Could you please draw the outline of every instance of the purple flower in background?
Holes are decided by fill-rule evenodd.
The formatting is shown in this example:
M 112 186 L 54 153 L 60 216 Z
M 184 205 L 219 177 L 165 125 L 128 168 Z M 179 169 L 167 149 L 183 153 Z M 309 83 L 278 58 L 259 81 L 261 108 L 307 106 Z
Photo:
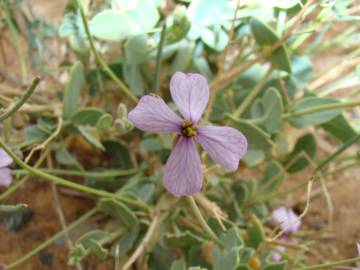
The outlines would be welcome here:
M 198 122 L 209 100 L 209 89 L 206 78 L 198 74 L 185 74 L 177 71 L 171 79 L 170 86 L 171 95 L 178 109 L 184 118 L 184 121 L 174 112 L 172 111 L 160 97 L 153 95 L 147 95 L 142 97 L 137 105 L 128 115 L 129 120 L 138 128 L 147 132 L 175 132 L 179 134 L 179 138 L 165 166 L 164 179 L 164 186 L 168 191 L 176 196 L 193 195 L 201 190 L 203 179 L 203 173 L 200 158 L 196 148 L 195 142 L 200 143 L 214 161 L 230 170 L 237 170 L 239 161 L 245 154 L 247 150 L 247 141 L 243 134 L 237 130 L 231 127 L 209 126 L 199 125 Z
M 301 224 L 301 221 L 299 217 L 294 213 L 292 209 L 284 207 L 279 207 L 273 211 L 273 217 L 276 222 L 280 224 L 281 228 L 286 234 L 291 233 L 297 232 L 298 231 Z
M 8 168 L 7 168 L 12 162 L 12 160 L 10 156 L 1 148 L 0 149 L 0 186 L 4 186 L 6 187 L 10 185 L 12 181 L 11 170 Z
M 279 207 L 273 211 L 273 219 L 278 223 L 285 234 L 293 233 L 298 231 L 301 225 L 301 221 L 299 217 L 294 213 L 292 209 L 285 207 Z M 282 256 L 283 255 L 279 254 L 285 252 L 285 247 L 281 246 L 277 246 L 276 249 L 280 252 L 274 252 L 272 255 L 273 260 L 278 261 L 282 260 Z M 295 242 L 296 244 L 296 240 L 290 238 L 286 235 L 281 238 L 285 242 Z

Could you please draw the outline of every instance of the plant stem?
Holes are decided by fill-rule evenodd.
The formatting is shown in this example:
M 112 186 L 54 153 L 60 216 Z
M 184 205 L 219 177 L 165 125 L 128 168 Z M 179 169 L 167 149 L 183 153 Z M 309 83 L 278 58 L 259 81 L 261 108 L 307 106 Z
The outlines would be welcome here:
M 80 176 L 84 177 L 101 178 L 108 178 L 115 177 L 126 176 L 137 173 L 137 172 L 141 171 L 141 169 L 135 168 L 123 170 L 115 170 L 99 172 L 95 171 L 95 172 L 88 171 L 70 170 L 61 169 L 43 168 L 37 168 L 40 170 L 44 172 L 53 174 L 58 175 L 63 175 Z M 12 170 L 12 174 L 17 175 L 15 176 L 22 175 L 26 175 L 30 174 L 30 172 L 24 169 L 21 169 L 17 170 Z
M 331 267 L 340 265 L 347 264 L 360 261 L 360 256 L 358 257 L 353 258 L 337 261 L 335 262 L 331 262 L 317 265 L 305 267 L 297 268 L 294 270 L 315 270 L 319 269 L 320 270 L 327 269 Z
M 339 155 L 353 144 L 359 140 L 360 138 L 360 132 L 359 134 L 355 136 L 342 145 L 341 147 L 326 159 L 319 164 L 315 170 L 315 172 L 317 172 L 319 171 Z
M 356 102 L 339 103 L 329 104 L 318 106 L 311 108 L 299 111 L 299 112 L 288 113 L 283 115 L 283 119 L 284 117 L 285 119 L 290 117 L 301 116 L 319 112 L 323 111 L 339 109 L 357 107 L 355 106 L 360 106 L 360 101 L 354 101 Z
M 219 239 L 212 230 L 206 222 L 199 209 L 193 197 L 191 196 L 187 196 L 186 198 L 188 201 L 193 212 L 197 219 L 200 223 L 203 228 L 210 238 L 221 247 L 223 247 L 223 245 Z
M 0 122 L 1 122 L 14 114 L 30 97 L 35 90 L 37 86 L 41 80 L 40 76 L 37 76 L 32 82 L 30 86 L 28 88 L 25 93 L 14 105 L 9 107 L 7 111 L 0 115 Z
M 91 34 L 90 31 L 84 11 L 80 0 L 77 0 L 77 4 L 80 11 L 81 16 L 82 20 L 90 45 L 92 51 L 98 64 L 100 65 L 107 74 L 118 86 L 121 91 L 125 94 L 135 103 L 137 103 L 138 99 L 129 89 L 116 75 L 109 67 L 101 56 L 97 51 Z
M 92 216 L 97 212 L 97 208 L 94 208 L 87 212 L 75 221 L 69 225 L 66 229 L 61 231 L 57 233 L 47 240 L 26 254 L 14 262 L 10 263 L 9 265 L 5 266 L 5 269 L 11 269 L 16 267 L 20 265 L 45 248 L 55 241 L 63 236 L 63 235 L 76 227 Z
M 161 60 L 164 42 L 166 34 L 166 23 L 164 20 L 163 25 L 160 40 L 157 54 L 156 61 L 155 75 L 153 85 L 153 91 L 156 93 L 158 93 L 159 89 L 158 90 L 159 84 L 160 73 L 161 67 Z
M 258 82 L 250 93 L 251 94 L 247 95 L 243 102 L 240 105 L 233 114 L 233 115 L 235 118 L 239 118 L 241 115 L 247 108 L 260 92 L 263 88 L 272 72 L 272 67 L 270 66 L 262 79 Z
M 4 151 L 8 153 L 8 154 L 14 161 L 18 165 L 32 174 L 54 183 L 55 184 L 78 190 L 84 192 L 102 197 L 112 198 L 129 204 L 138 207 L 147 211 L 149 210 L 149 206 L 142 202 L 138 200 L 131 199 L 125 196 L 120 195 L 101 190 L 95 189 L 84 185 L 78 184 L 62 178 L 48 174 L 28 165 L 19 159 L 0 139 L 0 147 L 2 147 Z

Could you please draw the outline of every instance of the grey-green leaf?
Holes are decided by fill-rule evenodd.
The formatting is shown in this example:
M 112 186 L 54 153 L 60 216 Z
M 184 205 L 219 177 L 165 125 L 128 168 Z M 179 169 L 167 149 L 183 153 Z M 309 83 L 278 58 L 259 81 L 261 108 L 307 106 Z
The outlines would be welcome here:
M 295 116 L 290 116 L 290 121 L 292 125 L 298 128 L 302 128 L 311 125 L 317 125 L 325 123 L 333 119 L 342 113 L 342 109 L 331 109 L 312 113 L 308 113 L 304 115 Z M 314 109 L 320 106 L 338 103 L 338 101 L 332 99 L 326 98 L 311 97 L 302 99 L 295 104 L 290 113 L 296 114 L 300 113 L 306 110 Z
M 275 32 L 271 28 L 271 27 L 264 22 L 254 17 L 250 18 L 250 27 L 256 41 L 259 45 L 263 47 L 267 47 L 271 46 L 277 42 L 279 38 Z M 274 68 L 285 71 L 291 74 L 291 66 L 285 45 L 281 44 L 269 57 L 270 60 Z
M 81 134 L 90 144 L 99 149 L 105 151 L 105 149 L 101 142 L 88 130 L 83 126 L 79 126 L 78 129 Z
M 99 207 L 101 211 L 119 220 L 126 226 L 130 228 L 134 227 L 138 224 L 138 220 L 136 216 L 127 206 L 120 202 L 113 199 L 101 199 L 99 202 Z
M 77 110 L 79 105 L 79 102 L 80 94 L 85 82 L 83 66 L 80 62 L 76 62 L 72 67 L 71 69 L 70 76 L 70 80 L 65 90 L 63 100 L 63 107 L 64 105 L 63 113 L 63 117 L 65 120 L 69 120 Z
M 80 109 L 73 115 L 71 119 L 73 123 L 78 125 L 87 126 L 85 125 L 95 126 L 98 120 L 104 113 L 101 109 L 93 107 L 89 107 L 85 108 L 82 108 Z

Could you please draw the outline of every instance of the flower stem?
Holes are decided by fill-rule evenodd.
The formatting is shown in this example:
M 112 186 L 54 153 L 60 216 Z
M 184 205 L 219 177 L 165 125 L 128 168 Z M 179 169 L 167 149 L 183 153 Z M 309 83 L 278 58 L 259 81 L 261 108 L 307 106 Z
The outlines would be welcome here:
M 10 264 L 5 266 L 5 269 L 11 269 L 16 267 L 20 265 L 45 248 L 55 241 L 63 236 L 63 235 L 76 227 L 92 216 L 97 212 L 97 208 L 94 208 L 87 212 L 75 221 L 69 225 L 66 229 L 61 231 L 57 233 L 35 248 L 14 262 Z
M 1 122 L 14 114 L 30 97 L 35 90 L 37 86 L 41 80 L 40 76 L 37 76 L 32 82 L 28 89 L 26 91 L 24 95 L 12 106 L 10 106 L 10 108 L 2 114 L 0 116 L 0 122 Z
M 335 153 L 331 155 L 319 164 L 315 170 L 315 172 L 317 172 L 321 170 L 323 168 L 330 162 L 333 160 L 339 155 L 353 144 L 359 140 L 360 140 L 360 132 L 359 134 L 355 136 L 342 145 Z
M 206 222 L 199 209 L 193 197 L 191 196 L 187 196 L 186 199 L 187 199 L 192 210 L 194 214 L 198 220 L 205 231 L 211 239 L 221 247 L 223 247 L 223 245 L 219 239 L 212 230 Z
M 290 113 L 292 112 L 283 115 L 283 118 L 287 118 L 297 116 L 301 116 L 319 112 L 330 110 L 340 109 L 356 107 L 356 106 L 360 106 L 360 101 L 354 101 L 356 102 L 339 103 L 329 104 L 318 106 L 317 106 L 313 108 L 302 110 L 298 112 Z
M 80 11 L 81 16 L 85 31 L 89 41 L 91 49 L 94 55 L 97 62 L 103 69 L 107 74 L 118 86 L 121 91 L 125 94 L 135 103 L 139 100 L 138 99 L 129 89 L 116 75 L 109 67 L 101 56 L 97 51 L 91 34 L 90 31 L 82 4 L 80 0 L 77 0 L 77 4 Z
M 91 171 L 70 170 L 60 169 L 43 168 L 39 168 L 40 171 L 57 175 L 64 175 L 79 176 L 97 178 L 108 178 L 115 177 L 126 176 L 137 173 L 137 172 L 141 171 L 141 169 L 135 168 L 123 170 L 98 171 L 91 172 Z M 31 173 L 27 170 L 23 169 L 18 169 L 20 170 L 12 170 L 12 174 L 17 175 L 15 176 L 22 175 L 27 175 Z
M 142 202 L 138 200 L 131 199 L 125 196 L 120 195 L 101 190 L 95 189 L 84 185 L 78 184 L 62 178 L 48 174 L 28 165 L 18 158 L 0 139 L 0 147 L 2 147 L 14 161 L 18 165 L 32 174 L 54 183 L 55 184 L 78 190 L 84 192 L 102 197 L 111 198 L 121 201 L 148 211 L 149 210 L 149 206 Z
M 331 267 L 340 265 L 347 264 L 360 261 L 360 256 L 358 257 L 352 258 L 338 261 L 321 264 L 312 266 L 297 268 L 294 270 L 320 270 L 327 269 Z
M 239 118 L 242 114 L 256 97 L 260 92 L 263 88 L 272 72 L 272 67 L 270 66 L 262 79 L 258 82 L 250 93 L 251 94 L 247 95 L 243 102 L 240 105 L 233 114 L 233 115 L 235 118 Z

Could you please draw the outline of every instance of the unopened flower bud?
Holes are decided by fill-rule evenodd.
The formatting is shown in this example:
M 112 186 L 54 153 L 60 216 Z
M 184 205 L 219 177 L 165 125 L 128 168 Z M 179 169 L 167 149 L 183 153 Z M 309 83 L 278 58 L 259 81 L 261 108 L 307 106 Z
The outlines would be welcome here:
M 126 104 L 120 103 L 117 108 L 117 114 L 118 118 L 123 119 L 121 118 L 126 118 L 127 120 L 128 111 L 126 106 L 124 105 Z

